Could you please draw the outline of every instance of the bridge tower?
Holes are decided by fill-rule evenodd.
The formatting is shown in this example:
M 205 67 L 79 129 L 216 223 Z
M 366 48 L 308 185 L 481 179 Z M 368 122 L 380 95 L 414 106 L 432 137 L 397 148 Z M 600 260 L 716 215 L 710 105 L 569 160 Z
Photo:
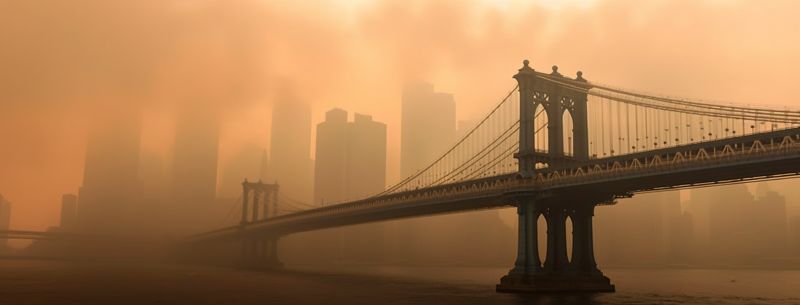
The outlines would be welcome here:
M 592 219 L 595 205 L 614 199 L 606 194 L 534 194 L 516 197 L 518 220 L 518 251 L 514 266 L 497 287 L 497 291 L 514 292 L 538 292 L 577 291 L 606 292 L 614 291 L 614 287 L 596 266 L 593 249 Z M 519 174 L 525 179 L 535 179 L 540 164 L 552 169 L 585 161 L 589 158 L 587 94 L 572 88 L 589 88 L 589 84 L 579 71 L 575 80 L 562 76 L 555 65 L 550 74 L 539 73 L 529 66 L 529 61 L 525 60 L 522 67 L 514 77 L 518 81 L 520 97 L 520 116 L 519 151 L 513 156 L 519 160 Z M 548 116 L 548 152 L 535 151 L 535 111 L 540 104 Z M 547 225 L 546 255 L 544 261 L 539 257 L 537 223 L 541 216 Z M 571 155 L 564 150 L 564 124 L 562 118 L 567 111 L 573 120 Z M 567 234 L 572 234 L 572 257 L 567 252 Z M 573 232 L 566 232 L 566 219 L 572 220 Z
M 573 87 L 588 88 L 589 84 L 582 76 L 582 72 L 578 71 L 576 79 L 566 78 L 558 72 L 558 67 L 553 65 L 551 74 L 537 72 L 529 66 L 529 61 L 525 60 L 522 67 L 514 77 L 518 81 L 520 97 L 520 114 L 519 151 L 513 156 L 519 160 L 519 173 L 524 177 L 533 177 L 538 162 L 552 168 L 567 165 L 573 161 L 583 161 L 589 158 L 587 94 L 574 89 Z M 548 119 L 547 132 L 548 144 L 546 153 L 536 151 L 534 145 L 536 132 L 534 122 L 536 116 L 535 112 L 538 106 L 542 107 Z M 572 137 L 565 140 L 564 135 L 565 129 L 563 119 L 565 112 L 569 114 L 573 122 L 571 133 Z M 572 151 L 565 151 L 564 146 L 566 141 L 572 141 L 567 145 Z
M 271 217 L 277 216 L 277 207 L 279 187 L 277 183 L 273 184 L 266 184 L 260 181 L 252 183 L 245 180 L 242 184 L 243 188 L 242 201 L 242 214 L 240 224 L 240 228 L 244 229 L 251 223 L 256 222 L 267 221 Z M 277 248 L 279 236 L 250 236 L 244 235 L 242 241 L 241 258 L 242 266 L 250 268 L 276 268 L 282 266 L 277 255 Z

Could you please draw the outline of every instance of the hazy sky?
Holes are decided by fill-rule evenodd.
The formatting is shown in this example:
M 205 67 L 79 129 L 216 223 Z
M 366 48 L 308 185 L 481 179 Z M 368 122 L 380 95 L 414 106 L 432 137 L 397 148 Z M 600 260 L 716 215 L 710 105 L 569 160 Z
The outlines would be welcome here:
M 123 1 L 91 0 L 0 0 L 0 193 L 13 202 L 12 227 L 22 229 L 41 229 L 57 224 L 61 193 L 76 193 L 81 182 L 85 149 L 87 119 L 112 107 L 130 107 L 144 112 L 142 145 L 145 153 L 168 156 L 171 142 L 171 114 L 178 105 L 203 103 L 218 108 L 222 119 L 221 166 L 246 143 L 268 146 L 270 106 L 276 88 L 289 87 L 313 104 L 314 122 L 322 120 L 324 112 L 335 106 L 369 115 L 389 125 L 389 182 L 398 180 L 399 107 L 401 86 L 404 80 L 424 79 L 455 95 L 459 119 L 477 119 L 514 85 L 511 77 L 525 57 L 531 60 L 535 69 L 548 71 L 556 63 L 563 74 L 572 76 L 579 68 L 587 79 L 657 93 L 742 103 L 783 105 L 800 108 L 793 92 L 800 64 L 799 1 L 598 1 L 587 0 L 565 1 L 407 1 L 203 1 L 199 0 Z

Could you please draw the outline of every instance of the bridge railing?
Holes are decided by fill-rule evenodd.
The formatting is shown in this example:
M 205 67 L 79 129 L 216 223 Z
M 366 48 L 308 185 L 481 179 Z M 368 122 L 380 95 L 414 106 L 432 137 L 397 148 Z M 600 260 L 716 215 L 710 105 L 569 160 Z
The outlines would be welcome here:
M 729 163 L 767 157 L 791 155 L 800 153 L 800 133 L 796 128 L 793 135 L 785 135 L 777 139 L 771 138 L 766 142 L 764 138 L 743 142 L 730 141 L 724 145 L 711 145 L 690 150 L 675 150 L 672 154 L 656 153 L 649 156 L 638 156 L 629 159 L 615 158 L 598 159 L 594 162 L 581 166 L 569 169 L 539 172 L 534 179 L 537 186 L 541 188 L 579 184 L 604 179 L 610 179 L 628 177 L 639 174 L 648 174 L 673 171 L 682 169 L 714 166 Z

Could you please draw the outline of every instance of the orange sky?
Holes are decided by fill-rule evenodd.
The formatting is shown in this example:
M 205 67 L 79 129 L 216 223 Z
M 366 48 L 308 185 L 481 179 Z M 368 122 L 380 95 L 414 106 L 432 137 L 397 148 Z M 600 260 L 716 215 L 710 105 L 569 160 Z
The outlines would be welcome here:
M 87 117 L 103 114 L 103 108 L 135 105 L 145 112 L 142 141 L 145 152 L 166 155 L 170 148 L 170 114 L 177 105 L 202 102 L 218 108 L 223 121 L 220 154 L 220 165 L 247 143 L 268 147 L 270 104 L 276 87 L 289 84 L 313 105 L 313 122 L 320 122 L 325 111 L 335 106 L 369 115 L 389 125 L 389 182 L 399 179 L 399 90 L 404 79 L 425 79 L 435 83 L 437 90 L 455 93 L 459 119 L 477 119 L 513 85 L 512 76 L 525 57 L 540 71 L 558 63 L 561 72 L 571 76 L 579 68 L 587 79 L 650 92 L 742 103 L 782 105 L 800 108 L 793 92 L 800 62 L 800 19 L 796 18 L 800 1 L 537 1 L 379 1 L 186 1 L 33 0 L 0 2 L 0 144 L 0 193 L 13 202 L 12 228 L 39 230 L 57 224 L 61 193 L 75 193 L 81 182 Z

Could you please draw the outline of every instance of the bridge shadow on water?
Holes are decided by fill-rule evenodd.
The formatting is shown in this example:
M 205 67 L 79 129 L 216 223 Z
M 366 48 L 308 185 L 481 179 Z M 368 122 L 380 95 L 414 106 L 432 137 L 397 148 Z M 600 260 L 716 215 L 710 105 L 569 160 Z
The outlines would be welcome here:
M 521 305 L 581 305 L 585 304 L 589 305 L 602 304 L 609 304 L 602 301 L 607 294 L 568 294 L 562 293 L 560 294 L 507 294 L 509 298 L 515 301 L 514 303 Z
M 621 304 L 625 304 L 624 299 L 635 300 L 636 296 L 613 293 L 514 293 L 496 292 L 490 279 L 495 277 L 467 268 L 452 268 L 458 270 L 448 275 L 448 268 L 434 267 L 438 272 L 427 273 L 422 267 L 373 266 L 327 267 L 298 267 L 289 269 L 252 271 L 267 274 L 278 274 L 295 277 L 312 278 L 316 281 L 331 283 L 342 288 L 351 284 L 362 288 L 363 298 L 355 298 L 356 302 L 380 297 L 385 304 L 515 304 L 524 305 Z M 349 296 L 341 296 L 341 299 L 331 300 L 335 303 L 350 304 L 354 299 Z M 466 270 L 471 272 L 469 277 L 462 273 Z M 468 282 L 465 278 L 473 279 Z

